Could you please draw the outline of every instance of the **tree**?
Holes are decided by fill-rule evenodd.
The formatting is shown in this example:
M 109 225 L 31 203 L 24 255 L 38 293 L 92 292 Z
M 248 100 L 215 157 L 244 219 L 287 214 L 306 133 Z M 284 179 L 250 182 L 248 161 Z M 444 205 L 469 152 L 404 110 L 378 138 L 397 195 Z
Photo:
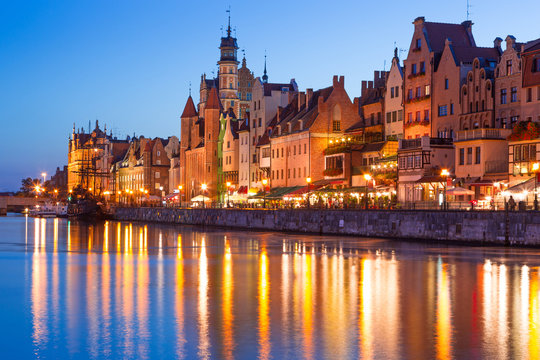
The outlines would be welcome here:
M 20 192 L 26 195 L 29 195 L 34 191 L 36 186 L 39 186 L 40 183 L 39 179 L 33 179 L 29 177 L 28 178 L 22 179 L 21 184 Z

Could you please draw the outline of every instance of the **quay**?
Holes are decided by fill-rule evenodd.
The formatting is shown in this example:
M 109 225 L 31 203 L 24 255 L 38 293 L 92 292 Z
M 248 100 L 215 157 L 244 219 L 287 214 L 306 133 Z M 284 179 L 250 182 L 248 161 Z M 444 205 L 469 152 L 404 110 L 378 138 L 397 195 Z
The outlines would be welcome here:
M 182 208 L 118 207 L 111 210 L 111 217 L 116 220 L 127 221 L 141 221 L 176 224 L 224 227 L 238 229 L 291 232 L 325 235 L 349 235 L 356 236 L 443 242 L 476 245 L 499 245 L 533 247 L 540 247 L 540 212 L 532 211 L 443 211 L 413 210 L 354 210 L 340 209 L 336 210 L 320 209 L 191 209 Z

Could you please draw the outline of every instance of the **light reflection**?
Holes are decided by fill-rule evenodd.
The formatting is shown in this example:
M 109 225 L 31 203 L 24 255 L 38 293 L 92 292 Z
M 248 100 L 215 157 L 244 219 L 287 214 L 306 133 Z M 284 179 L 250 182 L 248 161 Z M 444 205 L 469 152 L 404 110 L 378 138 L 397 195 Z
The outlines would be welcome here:
M 539 278 L 539 271 L 538 269 L 533 273 L 531 274 L 530 285 L 529 315 L 529 353 L 530 359 L 540 359 L 540 303 L 539 299 L 540 295 Z
M 48 284 L 47 273 L 47 255 L 40 252 L 40 237 L 45 238 L 45 232 L 44 228 L 45 222 L 37 218 L 34 220 L 35 230 L 35 243 L 34 252 L 32 256 L 31 310 L 32 316 L 32 338 L 34 346 L 37 351 L 45 345 L 48 341 L 49 330 L 47 325 L 48 321 L 48 305 L 47 288 Z
M 210 359 L 211 357 L 210 349 L 209 326 L 208 301 L 208 288 L 209 284 L 208 273 L 208 267 L 206 251 L 206 244 L 205 239 L 203 236 L 201 243 L 200 249 L 198 283 L 198 317 L 199 337 L 198 354 L 199 358 Z
M 231 250 L 229 241 L 225 235 L 225 251 L 223 263 L 223 292 L 222 296 L 223 322 L 223 355 L 225 359 L 233 359 L 233 353 L 235 345 L 233 327 L 234 318 L 233 311 L 233 290 L 234 284 L 233 284 L 232 261 Z
M 259 359 L 270 359 L 270 329 L 269 306 L 270 301 L 269 296 L 269 291 L 270 283 L 268 271 L 268 258 L 265 246 L 262 246 L 259 258 L 259 273 L 258 290 L 259 314 L 258 321 L 259 343 Z
M 451 317 L 450 300 L 450 291 L 448 281 L 448 264 L 443 264 L 441 259 L 439 257 L 439 261 L 437 265 L 437 289 L 436 322 L 436 355 L 437 359 L 448 359 L 452 357 L 451 352 L 451 343 L 452 329 L 450 317 Z
M 177 249 L 176 276 L 176 293 L 175 302 L 176 324 L 177 329 L 176 342 L 176 352 L 177 358 L 184 358 L 184 348 L 186 341 L 184 330 L 184 266 L 182 254 L 182 238 L 179 233 L 177 240 Z M 161 231 L 160 233 L 160 241 L 161 239 Z

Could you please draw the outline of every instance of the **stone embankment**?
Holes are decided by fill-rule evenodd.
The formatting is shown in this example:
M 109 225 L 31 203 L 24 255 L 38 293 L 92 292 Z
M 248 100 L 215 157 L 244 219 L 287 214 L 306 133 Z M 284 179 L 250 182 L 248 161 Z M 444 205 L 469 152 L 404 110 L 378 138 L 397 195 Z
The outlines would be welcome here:
M 432 211 L 338 210 L 298 209 L 291 210 L 235 209 L 187 209 L 165 208 L 115 208 L 112 214 L 113 219 L 127 221 L 142 221 L 166 223 L 225 227 L 240 229 L 297 232 L 317 234 L 349 235 L 401 239 L 456 242 L 464 243 L 533 246 L 540 246 L 540 212 L 520 212 L 448 211 Z

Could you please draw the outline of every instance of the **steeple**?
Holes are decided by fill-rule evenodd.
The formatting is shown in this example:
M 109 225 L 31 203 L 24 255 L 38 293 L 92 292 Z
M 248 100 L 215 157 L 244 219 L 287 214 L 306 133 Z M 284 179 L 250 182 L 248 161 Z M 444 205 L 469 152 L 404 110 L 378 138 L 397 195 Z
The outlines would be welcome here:
M 266 66 L 266 53 L 265 55 L 264 66 L 264 70 L 262 78 L 263 82 L 263 83 L 267 83 L 268 82 L 268 78 Z
M 230 18 L 230 6 L 229 8 L 226 12 L 228 13 L 228 21 L 227 36 L 230 37 L 231 37 L 231 33 Z
M 197 112 L 192 98 L 190 94 L 187 101 L 183 112 L 181 116 L 181 118 L 185 118 L 197 116 Z

